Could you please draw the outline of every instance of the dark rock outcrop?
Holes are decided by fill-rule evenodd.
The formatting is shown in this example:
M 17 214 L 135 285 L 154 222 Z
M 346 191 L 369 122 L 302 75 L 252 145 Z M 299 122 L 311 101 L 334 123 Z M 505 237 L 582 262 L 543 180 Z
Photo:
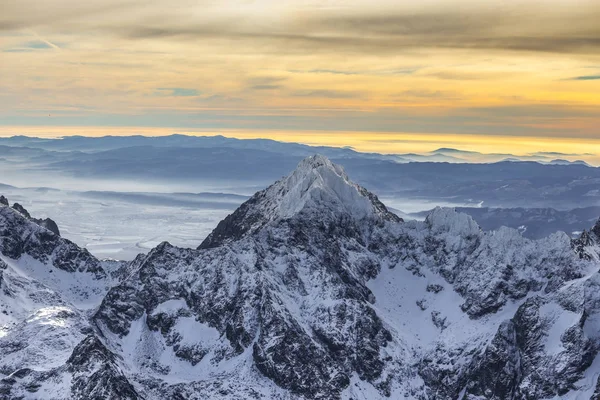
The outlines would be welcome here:
M 18 203 L 14 203 L 12 207 L 13 209 L 21 214 L 26 218 L 30 220 L 40 226 L 50 231 L 56 235 L 60 236 L 59 228 L 55 221 L 49 218 L 42 219 L 34 218 L 29 213 L 22 205 Z M 9 203 L 7 198 L 3 196 L 0 196 L 0 205 L 9 206 Z
M 103 400 L 108 399 L 137 400 L 142 399 L 121 371 L 117 363 L 117 357 L 106 348 L 96 336 L 90 335 L 75 347 L 71 356 L 66 363 L 67 371 L 73 375 L 71 386 L 72 400 Z
M 29 220 L 25 215 L 10 208 L 0 208 L 0 252 L 6 256 L 18 260 L 22 255 L 26 254 L 43 263 L 51 263 L 54 267 L 68 271 L 85 271 L 93 273 L 100 277 L 105 275 L 99 261 L 86 250 L 79 247 L 72 242 Z
M 33 218 L 32 221 L 55 234 L 55 235 L 60 236 L 60 233 L 59 228 L 55 221 L 49 218 L 41 219 L 39 219 Z
M 31 218 L 31 216 L 27 210 L 20 204 L 18 203 L 14 203 L 12 207 L 12 208 L 20 213 L 24 216 L 29 219 Z

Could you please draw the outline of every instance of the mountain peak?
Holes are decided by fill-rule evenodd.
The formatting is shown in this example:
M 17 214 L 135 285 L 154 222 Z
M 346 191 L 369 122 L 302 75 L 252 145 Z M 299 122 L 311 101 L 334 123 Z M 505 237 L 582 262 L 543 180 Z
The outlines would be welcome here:
M 349 178 L 341 166 L 333 163 L 326 157 L 319 154 L 307 157 L 301 161 L 293 172 L 285 178 L 275 183 L 273 187 L 281 183 L 285 188 L 292 198 L 297 193 L 289 192 L 295 186 L 299 185 L 303 186 L 304 191 L 300 195 L 306 194 L 312 188 L 336 187 L 343 186 L 357 186 Z
M 296 169 L 287 177 L 267 189 L 269 200 L 273 201 L 272 217 L 288 218 L 303 210 L 310 208 L 335 208 L 339 211 L 345 210 L 359 218 L 365 218 L 373 209 L 370 199 L 364 195 L 366 191 L 351 181 L 341 166 L 333 164 L 328 158 L 321 155 L 309 156 L 301 161 Z
M 323 167 L 343 173 L 343 168 L 340 166 L 332 163 L 327 157 L 320 154 L 316 154 L 305 158 L 297 165 L 299 166 L 295 170 L 299 172 L 313 169 L 317 169 Z
M 292 173 L 264 190 L 257 193 L 250 199 L 239 207 L 234 213 L 225 218 L 200 246 L 201 248 L 216 247 L 224 240 L 238 238 L 249 232 L 253 232 L 274 221 L 285 220 L 301 214 L 305 218 L 317 218 L 322 221 L 344 215 L 357 220 L 370 219 L 400 222 L 402 220 L 387 209 L 374 194 L 350 180 L 342 167 L 331 162 L 326 156 L 314 155 L 303 159 Z

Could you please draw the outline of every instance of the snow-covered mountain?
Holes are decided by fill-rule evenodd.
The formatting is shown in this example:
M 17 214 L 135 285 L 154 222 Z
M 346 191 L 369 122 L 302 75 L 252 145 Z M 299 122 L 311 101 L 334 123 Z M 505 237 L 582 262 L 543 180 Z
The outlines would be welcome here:
M 17 203 L 10 207 L 7 199 L 0 195 L 0 399 L 56 399 L 71 398 L 70 392 L 75 376 L 67 372 L 69 359 L 74 351 L 93 329 L 89 317 L 112 285 L 117 282 L 116 274 L 123 264 L 118 262 L 99 261 L 86 250 L 59 236 L 58 226 L 51 220 L 32 219 L 27 211 Z
M 472 216 L 483 230 L 496 230 L 503 226 L 519 229 L 523 236 L 532 239 L 538 239 L 546 237 L 559 230 L 568 233 L 572 237 L 579 236 L 583 230 L 594 224 L 600 214 L 600 206 L 564 210 L 557 210 L 553 208 L 500 208 L 478 207 L 455 207 L 456 211 Z M 405 215 L 407 219 L 424 219 L 432 210 L 415 213 Z
M 197 249 L 176 248 L 165 242 L 128 264 L 101 261 L 6 204 L 0 205 L 1 294 L 3 311 L 0 334 L 0 397 L 30 399 L 316 399 L 599 399 L 600 349 L 600 222 L 573 241 L 563 232 L 533 242 L 510 227 L 484 233 L 470 216 L 437 207 L 422 222 L 402 220 L 386 208 L 375 195 L 350 180 L 341 167 L 318 155 L 303 160 L 294 172 L 249 199 L 217 226 Z

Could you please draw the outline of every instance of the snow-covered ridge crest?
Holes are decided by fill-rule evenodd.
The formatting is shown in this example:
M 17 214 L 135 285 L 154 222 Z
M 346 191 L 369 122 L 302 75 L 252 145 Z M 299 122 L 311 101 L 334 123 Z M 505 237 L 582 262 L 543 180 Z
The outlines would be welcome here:
M 402 222 L 400 218 L 389 211 L 374 194 L 350 180 L 342 167 L 331 162 L 326 156 L 314 155 L 303 159 L 292 173 L 264 190 L 257 193 L 233 213 L 223 220 L 200 247 L 205 248 L 218 246 L 225 240 L 239 238 L 247 233 L 254 232 L 271 223 L 296 217 L 325 221 L 347 218 L 358 221 L 367 219 L 379 222 L 387 221 Z
M 366 190 L 350 180 L 342 167 L 331 162 L 327 157 L 320 155 L 315 155 L 302 160 L 292 174 L 267 189 L 267 196 L 273 199 L 276 207 L 272 217 L 288 218 L 307 208 L 316 208 L 324 206 L 332 210 L 346 212 L 359 219 L 370 217 L 385 210 L 378 207 L 368 195 Z
M 433 210 L 432 210 L 425 220 L 426 225 L 434 232 L 439 234 L 446 232 L 455 235 L 462 235 L 464 236 L 475 235 L 481 232 L 481 229 L 475 220 L 467 214 L 457 212 L 452 208 L 447 208 L 437 207 Z

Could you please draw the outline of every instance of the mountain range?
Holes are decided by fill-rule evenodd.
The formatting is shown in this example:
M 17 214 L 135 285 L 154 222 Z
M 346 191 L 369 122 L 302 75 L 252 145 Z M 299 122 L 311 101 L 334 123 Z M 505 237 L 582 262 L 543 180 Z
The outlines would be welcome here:
M 231 148 L 249 150 L 259 150 L 277 153 L 285 152 L 290 155 L 305 156 L 318 152 L 332 158 L 357 157 L 373 159 L 389 160 L 402 163 L 411 162 L 448 162 L 455 163 L 478 162 L 521 161 L 531 161 L 547 164 L 560 164 L 564 165 L 573 164 L 588 165 L 585 161 L 576 159 L 578 157 L 585 157 L 593 154 L 575 154 L 552 152 L 540 152 L 524 155 L 517 155 L 506 153 L 483 153 L 452 148 L 441 148 L 425 153 L 382 154 L 378 153 L 359 152 L 349 147 L 313 146 L 289 142 L 281 142 L 269 139 L 251 139 L 241 140 L 220 135 L 212 136 L 191 136 L 179 134 L 165 136 L 150 137 L 141 135 L 133 136 L 106 136 L 100 137 L 78 136 L 68 136 L 60 138 L 41 138 L 25 136 L 14 136 L 0 139 L 0 146 L 23 147 L 56 151 L 73 151 L 92 152 L 114 150 L 121 148 L 142 147 L 152 146 L 165 148 L 169 147 L 182 148 Z
M 481 205 L 496 208 L 553 208 L 563 211 L 579 207 L 599 206 L 600 169 L 575 160 L 576 155 L 543 153 L 517 158 L 509 154 L 484 154 L 454 149 L 442 148 L 426 154 L 410 154 L 396 155 L 358 152 L 353 149 L 306 145 L 261 139 L 242 140 L 223 137 L 200 137 L 174 135 L 163 137 L 128 136 L 124 137 L 67 137 L 60 139 L 44 139 L 19 136 L 0 139 L 0 167 L 4 172 L 0 183 L 23 187 L 51 186 L 55 189 L 75 189 L 83 191 L 114 191 L 117 185 L 127 192 L 220 192 L 247 196 L 285 175 L 304 158 L 316 153 L 323 154 L 343 167 L 358 183 L 375 191 L 383 198 L 420 204 L 424 202 L 445 203 L 455 206 Z M 406 209 L 393 206 L 406 212 L 421 211 L 426 207 Z M 570 161 L 560 159 L 572 157 Z
M 165 242 L 130 262 L 102 261 L 60 236 L 60 230 L 31 217 L 23 207 L 0 200 L 0 397 L 10 399 L 417 399 L 600 399 L 600 290 L 600 221 L 574 239 L 560 231 L 540 240 L 525 239 L 518 230 L 505 227 L 485 233 L 471 217 L 451 209 L 436 208 L 422 221 L 405 221 L 392 212 L 371 192 L 350 180 L 343 168 L 320 155 L 303 159 L 292 173 L 252 196 L 218 224 L 197 249 L 179 248 Z

